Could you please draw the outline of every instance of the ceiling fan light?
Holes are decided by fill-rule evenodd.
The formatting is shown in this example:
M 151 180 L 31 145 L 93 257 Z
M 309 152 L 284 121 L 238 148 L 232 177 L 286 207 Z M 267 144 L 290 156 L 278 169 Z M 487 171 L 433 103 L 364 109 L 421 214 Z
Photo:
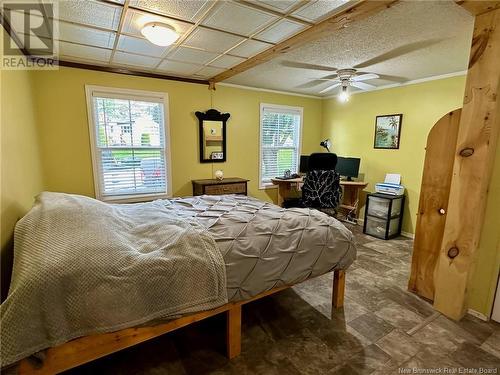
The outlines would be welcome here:
M 343 85 L 342 90 L 338 96 L 338 100 L 343 103 L 349 101 L 350 97 L 349 93 L 346 86 L 344 86 Z
M 156 22 L 151 22 L 144 25 L 141 30 L 142 35 L 148 40 L 152 43 L 159 46 L 168 46 L 174 43 L 178 39 L 179 35 L 173 27 L 167 24 Z

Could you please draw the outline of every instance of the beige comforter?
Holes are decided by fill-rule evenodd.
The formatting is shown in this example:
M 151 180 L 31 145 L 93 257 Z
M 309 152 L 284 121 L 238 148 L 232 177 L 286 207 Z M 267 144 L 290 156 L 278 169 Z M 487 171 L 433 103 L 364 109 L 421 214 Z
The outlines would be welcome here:
M 113 331 L 142 324 L 152 320 L 161 319 L 217 307 L 227 302 L 226 283 L 224 261 L 211 235 L 194 219 L 179 217 L 159 201 L 132 205 L 111 205 L 86 197 L 56 193 L 42 193 L 36 200 L 35 207 L 16 225 L 13 276 L 8 298 L 1 306 L 1 367 L 5 366 L 41 350 L 92 333 Z

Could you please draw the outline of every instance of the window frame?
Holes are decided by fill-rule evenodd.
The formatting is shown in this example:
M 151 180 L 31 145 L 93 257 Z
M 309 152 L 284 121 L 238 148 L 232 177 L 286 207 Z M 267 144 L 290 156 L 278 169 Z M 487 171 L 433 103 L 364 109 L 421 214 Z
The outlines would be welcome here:
M 85 85 L 90 144 L 95 194 L 96 199 L 106 202 L 113 203 L 128 203 L 150 201 L 156 199 L 171 197 L 172 181 L 171 152 L 169 110 L 169 102 L 168 93 L 163 92 L 139 90 L 111 87 L 91 85 Z M 119 99 L 132 100 L 154 100 L 163 104 L 164 157 L 165 159 L 165 183 L 166 191 L 163 193 L 144 193 L 121 195 L 104 195 L 101 186 L 102 175 L 100 154 L 97 147 L 96 120 L 97 113 L 96 113 L 93 102 L 93 92 L 98 92 L 108 94 L 112 97 Z
M 293 112 L 299 114 L 300 117 L 298 133 L 297 162 L 297 168 L 299 168 L 300 158 L 302 147 L 302 139 L 304 115 L 303 116 L 304 109 L 303 107 L 266 103 L 260 103 L 260 110 L 259 143 L 259 169 L 258 173 L 259 179 L 259 189 L 274 189 L 278 188 L 278 185 L 275 185 L 270 182 L 264 183 L 262 174 L 263 152 L 263 123 L 264 113 L 265 109 L 269 109 L 286 112 Z

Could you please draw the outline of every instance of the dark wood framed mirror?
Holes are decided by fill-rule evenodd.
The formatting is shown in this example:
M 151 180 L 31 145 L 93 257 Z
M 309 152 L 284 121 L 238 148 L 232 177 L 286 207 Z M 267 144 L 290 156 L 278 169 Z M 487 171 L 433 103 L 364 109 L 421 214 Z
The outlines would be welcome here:
M 194 112 L 199 121 L 200 163 L 225 162 L 227 157 L 226 150 L 226 123 L 230 116 L 230 113 L 222 113 L 214 109 L 210 109 L 205 112 Z

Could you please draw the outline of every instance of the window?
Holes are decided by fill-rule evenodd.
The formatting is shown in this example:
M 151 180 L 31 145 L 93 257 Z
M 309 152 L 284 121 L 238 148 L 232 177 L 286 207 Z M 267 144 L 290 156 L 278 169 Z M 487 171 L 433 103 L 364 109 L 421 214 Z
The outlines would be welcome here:
M 86 86 L 87 101 L 96 197 L 101 200 L 107 201 L 130 200 L 134 201 L 151 199 L 169 195 L 171 182 L 169 176 L 169 137 L 166 112 L 168 108 L 167 95 L 163 93 L 118 89 L 93 86 Z
M 266 104 L 261 103 L 260 126 L 260 187 L 264 188 L 272 185 L 271 178 L 283 175 L 286 170 L 290 170 L 293 173 L 297 173 L 299 164 L 301 128 L 302 123 L 303 111 L 302 107 L 294 107 Z

